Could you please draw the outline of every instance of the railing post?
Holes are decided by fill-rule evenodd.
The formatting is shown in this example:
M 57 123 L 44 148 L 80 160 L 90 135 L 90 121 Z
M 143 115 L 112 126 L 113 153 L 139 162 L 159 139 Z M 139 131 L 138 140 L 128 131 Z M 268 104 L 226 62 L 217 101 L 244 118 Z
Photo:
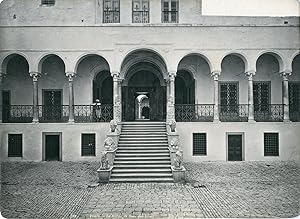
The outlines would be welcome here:
M 5 76 L 5 74 L 1 69 L 0 74 L 0 123 L 4 122 L 2 120 L 3 117 L 2 112 L 3 105 L 2 94 L 2 88 L 3 90 L 2 86 L 3 80 Z
M 281 76 L 283 77 L 283 87 L 282 91 L 283 91 L 282 95 L 283 111 L 283 121 L 286 122 L 290 122 L 289 113 L 289 99 L 288 76 L 292 75 L 291 74 L 291 71 L 285 70 L 287 71 L 281 72 Z
M 175 81 L 176 73 L 175 71 L 173 72 L 169 72 L 169 94 L 167 104 L 167 122 L 169 123 L 173 120 L 175 120 L 175 105 L 174 107 L 175 101 Z
M 255 72 L 253 71 L 248 71 L 250 72 L 246 72 L 246 76 L 248 77 L 248 108 L 249 106 L 248 113 L 249 111 L 248 116 L 248 122 L 255 122 L 254 117 L 254 107 L 253 90 L 253 77 L 255 74 Z
M 219 117 L 219 106 L 218 108 L 219 100 L 219 82 L 218 84 L 219 77 L 221 73 L 220 71 L 215 71 L 211 73 L 213 74 L 212 75 L 214 79 L 214 122 L 220 122 Z
M 67 72 L 66 75 L 68 77 L 69 87 L 69 118 L 68 122 L 70 123 L 74 123 L 75 122 L 74 117 L 74 93 L 73 82 L 75 75 L 75 73 L 73 72 Z
M 36 72 L 30 72 L 30 76 L 32 77 L 33 83 L 33 118 L 32 122 L 34 123 L 38 123 L 39 121 L 39 117 L 38 100 L 38 78 L 40 75 L 40 73 Z
M 118 123 L 122 122 L 121 121 L 121 100 L 119 94 L 120 94 L 119 89 L 119 72 L 112 72 L 111 74 L 113 78 L 113 119 Z

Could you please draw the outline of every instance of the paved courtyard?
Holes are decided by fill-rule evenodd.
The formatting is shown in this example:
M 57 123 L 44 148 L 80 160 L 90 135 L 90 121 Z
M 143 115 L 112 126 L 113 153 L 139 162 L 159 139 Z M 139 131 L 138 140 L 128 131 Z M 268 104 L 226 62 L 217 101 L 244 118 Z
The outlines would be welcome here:
M 191 218 L 214 217 L 294 217 L 299 214 L 300 204 L 300 168 L 299 163 L 271 161 L 269 162 L 214 162 L 186 163 L 187 175 L 187 182 L 183 184 L 163 183 L 146 183 L 106 184 L 94 185 L 97 181 L 97 175 L 96 170 L 100 164 L 95 162 L 76 163 L 72 162 L 7 162 L 1 163 L 1 211 L 3 216 L 9 218 Z

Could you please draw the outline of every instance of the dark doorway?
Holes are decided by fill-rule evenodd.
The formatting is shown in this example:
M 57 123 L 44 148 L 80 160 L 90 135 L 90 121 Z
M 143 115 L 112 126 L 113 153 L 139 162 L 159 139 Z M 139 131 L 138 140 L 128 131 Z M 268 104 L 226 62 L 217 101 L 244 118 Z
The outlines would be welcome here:
M 48 161 L 59 161 L 60 159 L 60 135 L 58 134 L 45 134 L 45 160 Z
M 43 90 L 43 116 L 42 121 L 57 121 L 57 122 L 61 121 L 62 115 L 62 91 L 60 90 Z
M 161 85 L 159 78 L 153 73 L 148 71 L 139 71 L 134 74 L 128 81 L 128 86 L 122 86 L 122 102 L 125 104 L 122 104 L 122 113 L 123 113 L 122 117 L 124 121 L 134 121 L 136 118 L 136 99 L 140 93 L 147 93 L 149 100 L 149 107 L 143 111 L 145 118 L 149 118 L 152 121 L 165 121 L 166 117 L 166 87 Z
M 93 102 L 95 103 L 97 98 L 99 100 L 101 104 L 112 104 L 113 102 L 113 80 L 109 71 L 102 71 L 98 73 L 97 74 L 93 81 Z
M 2 91 L 2 121 L 5 122 L 9 122 L 10 118 L 9 119 L 10 115 L 10 91 Z
M 242 161 L 243 159 L 242 153 L 243 149 L 243 135 L 241 134 L 229 134 L 228 137 L 228 161 Z

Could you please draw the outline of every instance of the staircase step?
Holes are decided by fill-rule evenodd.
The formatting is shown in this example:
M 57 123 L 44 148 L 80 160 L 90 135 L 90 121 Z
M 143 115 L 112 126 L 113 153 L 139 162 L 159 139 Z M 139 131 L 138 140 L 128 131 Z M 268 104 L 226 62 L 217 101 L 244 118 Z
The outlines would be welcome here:
M 124 169 L 114 168 L 112 169 L 112 173 L 145 173 L 162 172 L 170 173 L 172 172 L 170 168 L 168 167 L 166 168 L 161 168 L 153 169 L 147 168 L 149 169 L 145 168 L 136 169 L 130 168 Z
M 128 169 L 157 169 L 166 168 L 170 169 L 171 165 L 169 164 L 129 164 L 131 165 L 123 164 L 114 164 L 114 168 L 113 169 L 117 168 L 118 169 L 122 169 L 120 168 L 125 169 L 123 168 Z
M 172 183 L 174 182 L 173 178 L 170 177 L 166 178 L 153 178 L 155 177 L 151 178 L 139 178 L 133 177 L 135 178 L 112 178 L 111 177 L 110 182 L 129 182 L 133 183 L 137 182 L 135 183 L 148 182 L 157 182 L 168 183 Z
M 120 138 L 146 138 L 144 139 L 148 138 L 146 139 L 157 138 L 167 138 L 167 135 L 165 134 L 155 134 L 143 135 L 131 134 L 127 134 L 121 133 L 120 136 Z
M 170 160 L 170 157 L 115 157 L 114 161 L 146 161 L 144 162 L 153 161 L 166 161 Z
M 166 141 L 119 141 L 119 145 L 154 145 L 152 146 L 156 145 L 160 146 L 161 145 L 168 145 L 168 142 Z
M 123 147 L 119 147 L 117 153 L 120 151 L 120 152 L 125 151 L 134 151 L 138 150 L 140 154 L 141 153 L 153 153 L 154 149 L 155 151 L 164 152 L 168 152 L 168 147 L 162 147 L 164 146 L 158 147 L 136 147 L 138 146 L 134 147 L 124 146 Z
M 111 178 L 116 178 L 114 177 L 120 178 L 118 177 L 122 178 L 139 177 L 145 178 L 154 177 L 156 178 L 161 177 L 165 178 L 166 177 L 172 177 L 172 173 L 113 173 L 111 176 Z
M 135 160 L 137 161 L 133 160 L 135 161 L 114 161 L 114 165 L 122 164 L 126 165 L 130 165 L 143 164 L 143 165 L 148 164 L 156 164 L 158 165 L 169 164 L 172 162 L 168 161 L 160 160 L 156 161 L 148 160 L 147 161 L 143 160 Z
M 169 156 L 169 153 L 159 152 L 157 153 L 144 153 L 146 154 L 142 153 L 127 153 L 129 154 L 123 153 L 116 153 L 116 157 L 115 155 L 116 159 L 118 157 L 154 157 L 152 156 L 161 157 Z
M 168 149 L 164 149 L 156 150 L 157 149 L 149 150 L 144 150 L 128 149 L 122 149 L 121 151 L 119 148 L 116 154 L 116 155 L 123 154 L 143 154 L 147 155 L 145 154 L 158 153 L 169 153 L 169 150 Z

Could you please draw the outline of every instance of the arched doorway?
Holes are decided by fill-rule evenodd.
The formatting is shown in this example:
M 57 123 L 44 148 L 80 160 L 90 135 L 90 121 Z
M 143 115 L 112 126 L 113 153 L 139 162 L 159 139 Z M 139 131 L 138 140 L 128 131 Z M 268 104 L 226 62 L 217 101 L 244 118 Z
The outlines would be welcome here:
M 137 71 L 129 78 L 128 83 L 122 86 L 122 91 L 123 113 L 123 117 L 122 115 L 124 121 L 132 121 L 136 120 L 145 119 L 153 121 L 164 121 L 166 117 L 166 85 L 162 86 L 160 80 L 155 74 L 150 71 Z M 147 98 L 142 99 L 140 103 L 141 107 L 137 107 L 138 101 L 138 97 L 143 93 Z
M 166 108 L 167 103 L 166 90 L 166 79 L 168 78 L 167 69 L 165 62 L 161 55 L 154 51 L 146 49 L 142 49 L 131 52 L 127 55 L 121 65 L 120 77 L 122 81 L 122 121 L 133 121 L 141 119 L 153 121 L 166 121 Z M 137 98 L 141 95 L 145 95 L 140 100 L 141 107 L 139 108 L 137 104 L 139 104 Z
M 194 78 L 191 77 L 190 73 L 184 70 L 179 70 L 177 73 L 177 75 L 175 81 L 175 104 L 194 104 L 195 102 L 195 82 Z
M 97 99 L 99 100 L 101 104 L 112 104 L 113 100 L 113 88 L 112 83 L 113 85 L 111 74 L 110 76 L 110 72 L 105 70 L 98 73 L 95 77 L 93 81 L 93 102 L 95 103 Z

